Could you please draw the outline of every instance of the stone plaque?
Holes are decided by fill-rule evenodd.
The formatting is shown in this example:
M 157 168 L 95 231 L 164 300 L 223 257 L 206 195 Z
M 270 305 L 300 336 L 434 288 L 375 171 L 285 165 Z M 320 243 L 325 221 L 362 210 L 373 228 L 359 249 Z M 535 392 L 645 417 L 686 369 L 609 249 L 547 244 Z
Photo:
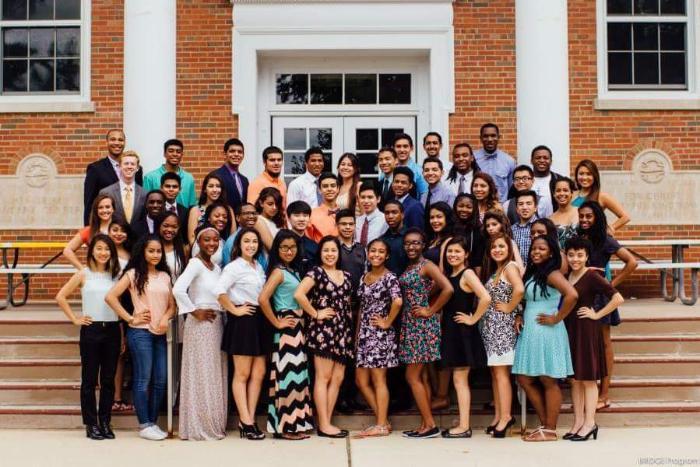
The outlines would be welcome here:
M 601 171 L 601 183 L 604 191 L 610 194 L 620 201 L 631 217 L 631 225 L 677 225 L 700 224 L 700 171 L 674 171 L 670 158 L 663 152 L 657 149 L 648 149 L 639 153 L 632 162 L 632 171 Z
M 82 226 L 83 196 L 84 175 L 59 175 L 53 160 L 42 154 L 35 153 L 27 156 L 19 162 L 15 176 L 0 176 L 0 229 L 4 230 L 27 229 L 75 229 Z

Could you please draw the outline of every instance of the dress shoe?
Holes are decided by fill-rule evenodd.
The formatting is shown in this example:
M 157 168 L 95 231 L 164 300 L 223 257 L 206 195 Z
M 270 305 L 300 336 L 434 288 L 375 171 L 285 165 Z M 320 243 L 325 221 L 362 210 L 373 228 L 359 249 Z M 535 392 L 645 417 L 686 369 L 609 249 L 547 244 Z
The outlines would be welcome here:
M 507 423 L 503 430 L 498 430 L 495 426 L 492 434 L 493 438 L 505 438 L 506 434 L 509 430 L 515 423 L 515 417 L 511 417 L 511 418 Z
M 115 439 L 115 435 L 109 423 L 105 422 L 101 422 L 99 426 L 100 432 L 101 430 L 102 436 L 106 439 Z
M 100 429 L 97 425 L 87 425 L 86 428 L 86 437 L 87 437 L 93 440 L 104 440 L 105 438 L 102 433 Z
M 329 434 L 324 432 L 320 430 L 317 430 L 317 434 L 319 437 L 334 438 L 345 438 L 348 436 L 349 432 L 346 430 L 340 430 L 338 433 L 334 434 Z
M 406 437 L 413 439 L 423 439 L 434 438 L 440 436 L 440 428 L 436 426 L 434 427 L 422 432 L 414 432 Z
M 570 438 L 570 441 L 586 441 L 592 436 L 594 440 L 597 440 L 598 431 L 598 427 L 596 424 L 587 434 L 583 435 L 576 434 Z
M 471 428 L 468 428 L 468 429 L 462 432 L 456 433 L 450 433 L 449 429 L 442 432 L 442 438 L 452 439 L 459 438 L 471 438 L 472 436 L 472 432 Z

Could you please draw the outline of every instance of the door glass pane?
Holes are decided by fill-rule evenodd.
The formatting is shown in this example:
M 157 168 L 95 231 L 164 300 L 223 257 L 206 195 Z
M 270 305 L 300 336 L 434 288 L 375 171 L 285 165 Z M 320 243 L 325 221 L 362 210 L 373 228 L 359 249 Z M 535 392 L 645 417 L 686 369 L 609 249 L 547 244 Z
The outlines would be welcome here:
M 359 161 L 360 167 L 360 171 L 361 175 L 378 176 L 377 157 L 377 151 L 372 152 L 358 152 L 357 155 Z
M 300 150 L 304 151 L 307 149 L 306 140 L 306 129 L 302 128 L 284 128 L 284 138 L 283 145 L 284 149 L 289 150 Z
M 288 152 L 284 151 L 284 174 L 291 174 L 300 175 L 304 173 L 305 169 L 304 156 L 304 152 Z
M 311 85 L 310 104 L 342 104 L 342 74 L 311 74 Z
M 411 104 L 411 74 L 379 74 L 379 104 Z
M 277 104 L 306 104 L 308 99 L 308 75 L 304 74 L 278 74 L 276 77 L 276 100 Z
M 376 104 L 377 100 L 377 82 L 376 84 L 377 74 L 345 74 L 345 104 Z
M 27 4 L 26 0 L 3 0 L 2 2 L 2 20 L 27 20 Z
M 358 151 L 363 150 L 371 150 L 375 151 L 379 149 L 378 142 L 378 129 L 356 129 L 356 148 Z
M 332 150 L 332 128 L 309 128 L 309 147 L 315 146 L 319 147 L 324 150 Z
M 396 135 L 401 134 L 405 132 L 403 128 L 386 128 L 381 130 L 381 138 L 382 142 L 381 147 L 389 147 L 393 145 L 393 140 Z
M 56 19 L 80 19 L 80 0 L 58 0 L 55 6 L 56 10 L 55 13 Z

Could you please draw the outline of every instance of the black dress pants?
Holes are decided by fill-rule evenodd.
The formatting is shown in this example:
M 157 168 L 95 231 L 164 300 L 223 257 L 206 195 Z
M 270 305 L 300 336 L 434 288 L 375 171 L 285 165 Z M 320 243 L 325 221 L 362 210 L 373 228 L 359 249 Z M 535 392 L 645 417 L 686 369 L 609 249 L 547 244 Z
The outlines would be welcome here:
M 111 409 L 114 399 L 115 385 L 114 380 L 121 344 L 121 335 L 119 323 L 115 322 L 94 322 L 90 325 L 81 327 L 80 334 L 80 351 L 82 367 L 82 373 L 80 393 L 82 418 L 85 425 L 96 425 L 99 421 L 103 423 L 109 423 L 111 419 Z M 99 374 L 100 386 L 99 407 L 97 403 L 95 393 Z

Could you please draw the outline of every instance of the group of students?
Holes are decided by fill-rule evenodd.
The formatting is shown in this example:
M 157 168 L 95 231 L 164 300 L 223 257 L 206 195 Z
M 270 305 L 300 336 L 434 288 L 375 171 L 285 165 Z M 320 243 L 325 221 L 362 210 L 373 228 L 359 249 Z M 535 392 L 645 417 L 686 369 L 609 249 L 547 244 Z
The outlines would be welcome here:
M 340 158 L 337 175 L 324 171 L 323 152 L 311 147 L 305 154 L 306 172 L 286 186 L 282 177 L 283 152 L 272 145 L 263 152 L 264 172 L 251 183 L 238 170 L 244 156 L 243 144 L 234 138 L 224 144 L 225 165 L 204 177 L 199 198 L 195 200 L 193 178 L 180 166 L 184 144 L 174 139 L 164 143 L 165 165 L 141 178 L 145 186 L 159 180 L 160 186 L 146 192 L 138 185 L 139 159 L 134 151 L 124 151 L 125 137 L 119 129 L 108 132 L 108 161 L 118 181 L 101 188 L 93 162 L 86 178 L 87 225 L 67 245 L 63 255 L 79 270 L 55 297 L 67 316 L 79 327 L 82 364 L 81 407 L 88 438 L 112 440 L 111 410 L 123 376 L 119 370 L 125 347 L 130 351 L 133 368 L 133 399 L 141 437 L 157 441 L 167 436 L 155 423 L 166 391 L 166 332 L 173 317 L 183 326 L 179 403 L 179 437 L 196 440 L 224 438 L 228 412 L 228 362 L 233 364 L 232 396 L 238 413 L 240 436 L 255 441 L 266 437 L 254 419 L 263 387 L 269 387 L 266 430 L 278 439 L 305 440 L 313 429 L 321 437 L 344 438 L 349 432 L 331 423 L 338 397 L 346 398 L 349 377 L 377 418 L 357 436 L 385 436 L 393 431 L 388 417 L 391 398 L 408 386 L 421 417 L 421 425 L 402 434 L 409 438 L 471 438 L 469 371 L 489 367 L 492 383 L 494 416 L 485 433 L 502 439 L 516 421 L 511 412 L 513 374 L 537 413 L 541 426 L 522 434 L 525 441 L 554 441 L 562 397 L 559 380 L 570 378 L 575 422 L 563 438 L 579 441 L 597 437 L 596 410 L 609 404 L 607 393 L 612 369 L 610 326 L 620 324 L 618 308 L 624 300 L 615 287 L 637 268 L 633 256 L 612 237 L 629 219 L 620 204 L 601 189 L 597 166 L 588 159 L 577 164 L 573 180 L 551 171 L 552 153 L 545 145 L 533 149 L 531 165 L 516 166 L 512 157 L 498 149 L 499 127 L 486 123 L 479 132 L 483 148 L 475 153 L 466 142 L 454 146 L 447 172 L 438 156 L 443 145 L 439 134 L 431 132 L 422 140 L 426 156 L 420 169 L 412 160 L 413 142 L 408 134 L 396 135 L 393 146 L 378 151 L 379 181 L 360 181 L 358 157 L 348 152 Z M 459 424 L 441 431 L 433 418 L 433 409 L 449 404 L 448 387 L 452 377 L 459 410 Z M 82 293 L 82 314 L 76 315 L 67 300 L 79 288 Z M 614 254 L 626 265 L 611 279 L 608 261 Z M 88 245 L 85 265 L 76 254 L 82 244 Z M 405 367 L 405 383 L 396 382 L 396 369 Z M 614 224 L 606 223 L 606 208 L 619 217 Z M 99 376 L 99 404 L 94 395 Z

